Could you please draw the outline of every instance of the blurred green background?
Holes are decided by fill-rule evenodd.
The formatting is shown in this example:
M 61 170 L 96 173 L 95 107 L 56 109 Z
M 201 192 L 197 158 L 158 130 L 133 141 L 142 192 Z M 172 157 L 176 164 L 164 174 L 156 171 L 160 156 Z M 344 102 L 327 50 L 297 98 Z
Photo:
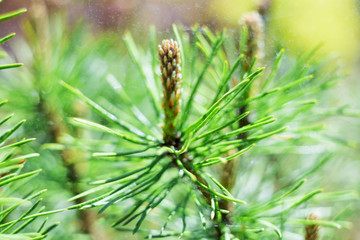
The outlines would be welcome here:
M 131 79 L 139 76 L 137 72 L 123 74 L 130 64 L 123 56 L 127 56 L 122 39 L 123 34 L 128 30 L 135 36 L 136 42 L 146 45 L 150 26 L 155 26 L 159 36 L 172 36 L 171 25 L 174 23 L 183 25 L 188 29 L 194 24 L 206 25 L 215 30 L 226 27 L 231 31 L 239 31 L 242 15 L 250 11 L 260 11 L 265 18 L 266 56 L 272 57 L 274 52 L 282 48 L 295 58 L 314 48 L 320 44 L 321 47 L 317 54 L 318 58 L 335 58 L 336 62 L 329 65 L 329 70 L 339 67 L 350 74 L 333 90 L 331 100 L 334 105 L 349 105 L 353 108 L 360 108 L 359 84 L 360 30 L 359 0 L 259 0 L 255 1 L 243 0 L 151 0 L 91 0 L 93 1 L 69 0 L 4 0 L 0 7 L 0 14 L 25 6 L 29 11 L 20 17 L 1 24 L 0 36 L 10 32 L 16 32 L 18 36 L 3 46 L 12 61 L 19 61 L 25 64 L 22 71 L 13 78 L 14 69 L 0 74 L 2 98 L 7 97 L 12 104 L 7 111 L 17 113 L 18 118 L 26 118 L 30 120 L 25 129 L 27 137 L 37 137 L 38 142 L 31 147 L 41 153 L 42 159 L 27 167 L 33 168 L 40 167 L 45 170 L 37 184 L 50 190 L 47 195 L 48 208 L 60 208 L 70 204 L 65 201 L 75 194 L 80 192 L 88 178 L 88 169 L 92 169 L 91 175 L 106 171 L 106 167 L 99 164 L 87 162 L 88 155 L 85 150 L 91 147 L 91 142 L 86 146 L 78 146 L 71 149 L 64 148 L 65 144 L 73 145 L 77 143 L 72 136 L 82 136 L 83 132 L 63 122 L 63 118 L 74 116 L 83 116 L 89 114 L 88 109 L 58 85 L 58 80 L 64 80 L 85 92 L 93 99 L 110 106 L 109 101 L 116 101 L 116 94 L 109 92 L 107 80 L 109 73 L 123 78 L 125 90 L 142 89 L 131 84 Z M 320 181 L 329 189 L 354 189 L 360 192 L 360 162 L 358 158 L 360 139 L 360 119 L 347 119 L 341 118 L 331 120 L 338 123 L 338 127 L 332 130 L 342 135 L 352 147 L 337 163 L 323 169 L 324 178 Z M 123 235 L 112 230 L 103 218 L 96 222 L 96 210 L 83 213 L 65 212 L 49 218 L 56 221 L 60 220 L 62 225 L 50 239 L 126 239 Z M 360 211 L 358 206 L 356 211 L 351 216 L 355 226 L 351 230 L 342 232 L 343 239 L 360 239 L 360 232 L 358 228 Z M 141 91 L 130 97 L 141 103 Z M 113 167 L 122 167 L 111 162 Z M 131 234 L 128 239 L 136 239 Z M 65 98 L 70 101 L 61 101 Z

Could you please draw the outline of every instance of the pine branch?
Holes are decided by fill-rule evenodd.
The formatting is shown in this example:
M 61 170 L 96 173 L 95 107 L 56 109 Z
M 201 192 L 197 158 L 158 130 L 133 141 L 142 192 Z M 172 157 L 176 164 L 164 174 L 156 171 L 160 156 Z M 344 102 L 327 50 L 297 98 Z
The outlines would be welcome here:
M 5 239 L 43 239 L 47 237 L 47 233 L 51 231 L 53 228 L 44 233 L 39 230 L 37 232 L 23 233 L 27 226 L 31 224 L 38 216 L 34 216 L 34 212 L 38 213 L 43 211 L 45 207 L 38 208 L 43 198 L 39 198 L 39 195 L 43 194 L 46 190 L 31 194 L 25 195 L 20 192 L 14 197 L 9 196 L 15 189 L 19 188 L 19 184 L 24 184 L 24 179 L 28 181 L 33 177 L 40 173 L 42 169 L 35 170 L 30 172 L 21 173 L 23 167 L 28 160 L 39 156 L 39 154 L 35 153 L 24 155 L 19 155 L 17 149 L 20 146 L 36 139 L 27 139 L 17 142 L 11 139 L 15 133 L 26 121 L 22 120 L 14 126 L 1 134 L 0 137 L 0 153 L 0 178 L 1 194 L 0 203 L 1 207 L 0 218 L 0 238 Z M 0 15 L 0 22 L 4 21 L 22 14 L 26 12 L 26 9 L 20 9 L 18 10 Z M 4 65 L 0 66 L 0 70 L 22 66 L 24 64 L 18 63 L 14 64 Z M 16 34 L 12 33 L 0 39 L 0 44 L 1 44 L 11 39 Z M 0 121 L 0 128 L 13 117 L 13 113 Z M 0 102 L 0 107 L 9 101 L 5 100 Z M 9 215 L 14 221 L 9 221 Z M 33 203 L 31 201 L 35 199 L 37 200 Z M 25 204 L 27 208 L 23 208 Z
M 317 75 L 319 68 L 304 68 L 305 59 L 301 60 L 284 73 L 278 71 L 284 52 L 279 53 L 268 76 L 262 75 L 255 88 L 254 83 L 264 69 L 255 67 L 255 47 L 254 38 L 248 38 L 252 33 L 244 31 L 242 43 L 252 47 L 251 51 L 242 50 L 239 56 L 232 56 L 234 63 L 228 62 L 228 54 L 237 51 L 226 51 L 230 44 L 225 31 L 220 34 L 214 34 L 208 29 L 201 30 L 194 28 L 195 44 L 186 39 L 178 29 L 174 26 L 175 38 L 181 40 L 182 46 L 172 40 L 165 40 L 158 48 L 158 54 L 153 50 L 146 51 L 143 56 L 128 33 L 126 39 L 129 50 L 144 80 L 149 81 L 157 74 L 144 69 L 154 69 L 154 58 L 160 57 L 160 80 L 163 90 L 163 109 L 164 115 L 162 140 L 155 127 L 159 125 L 159 120 L 154 111 L 143 111 L 140 116 L 144 119 L 155 121 L 143 121 L 144 127 L 135 128 L 135 122 L 123 120 L 122 112 L 115 112 L 107 110 L 75 88 L 63 83 L 64 87 L 85 101 L 105 122 L 98 119 L 92 121 L 74 118 L 72 123 L 100 131 L 101 135 L 91 135 L 101 139 L 94 142 L 105 141 L 114 145 L 112 151 L 94 152 L 92 156 L 94 160 L 121 163 L 126 167 L 106 172 L 106 177 L 98 177 L 89 183 L 96 186 L 70 199 L 72 200 L 87 196 L 89 200 L 75 205 L 68 209 L 84 209 L 99 207 L 99 213 L 105 213 L 118 204 L 122 206 L 123 215 L 112 224 L 118 231 L 130 231 L 118 225 L 134 224 L 133 233 L 147 234 L 147 238 L 172 236 L 187 237 L 191 233 L 210 239 L 228 238 L 251 239 L 283 237 L 284 225 L 299 208 L 305 208 L 304 203 L 312 204 L 315 199 L 323 194 L 321 189 L 307 189 L 304 177 L 318 170 L 326 161 L 310 166 L 305 175 L 292 176 L 282 180 L 287 183 L 274 194 L 266 197 L 259 197 L 264 189 L 257 185 L 250 191 L 245 180 L 253 174 L 245 168 L 251 168 L 250 163 L 269 152 L 282 151 L 286 154 L 297 149 L 303 138 L 307 137 L 306 130 L 287 128 L 288 124 L 300 124 L 304 116 L 310 122 L 308 113 L 316 106 L 313 97 L 329 87 L 325 77 L 320 79 Z M 160 215 L 168 216 L 158 234 L 153 234 L 143 226 L 147 219 Z M 137 107 L 134 99 L 120 92 L 128 108 L 133 110 L 130 116 L 136 116 Z M 239 186 L 218 168 L 212 166 L 224 164 L 227 166 L 231 176 L 241 176 Z M 190 63 L 186 56 L 195 56 L 198 50 L 205 56 L 185 66 L 190 68 L 182 71 L 182 58 Z M 147 82 L 145 92 L 153 94 L 158 92 L 157 85 Z M 264 177 L 258 177 L 260 184 L 272 184 L 264 166 Z M 235 169 L 234 162 L 240 156 L 244 162 L 245 169 Z M 182 221 L 182 229 L 174 228 L 172 233 L 170 219 L 177 223 Z M 193 221 L 197 217 L 200 225 L 192 226 L 189 222 L 190 217 Z M 234 73 L 240 75 L 240 80 L 231 82 Z M 156 108 L 158 96 L 154 95 L 151 98 Z M 191 201 L 195 201 L 196 209 L 187 206 Z M 299 133 L 299 140 L 288 137 Z M 321 131 L 321 128 L 311 127 L 312 131 Z M 110 79 L 113 87 L 120 85 Z M 242 194 L 233 194 L 232 189 L 237 190 Z M 194 76 L 195 81 L 191 84 L 190 76 Z M 109 103 L 109 109 L 117 109 Z M 146 130 L 150 135 L 140 134 Z M 247 159 L 241 156 L 248 152 Z M 131 200 L 132 206 L 125 205 Z M 97 149 L 106 149 L 97 145 Z M 148 53 L 151 58 L 144 58 Z M 154 43 L 154 35 L 150 40 Z
M 49 30 L 50 26 L 48 11 L 45 1 L 41 0 L 36 0 L 32 3 L 32 7 L 35 11 L 30 20 L 32 24 L 31 28 L 34 28 L 34 32 L 37 37 L 37 42 L 33 43 L 33 47 L 35 48 L 35 59 L 36 63 L 32 66 L 35 72 L 40 73 L 35 79 L 35 84 L 37 88 L 39 99 L 37 107 L 37 115 L 45 118 L 47 124 L 44 128 L 44 132 L 49 138 L 50 142 L 57 144 L 62 144 L 62 138 L 70 132 L 69 130 L 51 97 L 47 92 L 46 87 L 46 77 L 52 69 L 53 58 L 48 52 L 52 52 L 51 38 Z M 79 152 L 69 149 L 63 149 L 61 152 L 61 160 L 64 166 L 67 170 L 66 176 L 67 180 L 70 184 L 65 185 L 72 194 L 76 195 L 82 192 L 80 185 L 80 181 L 81 175 L 79 171 L 79 164 L 75 162 L 80 156 Z M 95 214 L 89 210 L 86 211 L 78 212 L 80 227 L 80 231 L 86 234 L 93 234 L 95 237 L 97 233 L 92 228 L 96 218 Z M 78 203 L 85 201 L 85 198 L 81 198 L 75 201 Z M 46 232 L 51 229 L 43 231 Z

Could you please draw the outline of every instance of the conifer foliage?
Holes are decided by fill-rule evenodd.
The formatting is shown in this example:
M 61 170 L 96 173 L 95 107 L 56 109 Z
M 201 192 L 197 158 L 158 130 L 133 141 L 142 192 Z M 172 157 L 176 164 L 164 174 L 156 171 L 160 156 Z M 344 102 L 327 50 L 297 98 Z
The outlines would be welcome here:
M 99 238 L 106 235 L 95 220 L 102 217 L 101 226 L 112 226 L 119 234 L 115 239 L 123 239 L 124 234 L 135 234 L 134 238 L 203 239 L 236 239 L 241 240 L 272 239 L 329 239 L 337 229 L 351 227 L 351 223 L 344 220 L 351 206 L 344 207 L 348 202 L 358 199 L 354 191 L 327 192 L 328 186 L 319 184 L 320 172 L 327 163 L 338 161 L 340 149 L 351 147 L 351 143 L 331 130 L 334 126 L 324 126 L 332 116 L 359 117 L 359 113 L 346 106 L 336 107 L 330 105 L 330 93 L 341 77 L 337 70 L 330 70 L 326 61 L 315 59 L 316 49 L 297 58 L 286 55 L 284 48 L 273 53 L 265 47 L 263 16 L 255 12 L 243 16 L 239 29 L 214 32 L 207 27 L 196 25 L 190 28 L 172 26 L 172 33 L 163 34 L 151 28 L 149 32 L 149 44 L 125 32 L 121 45 L 117 34 L 104 32 L 94 37 L 92 32 L 81 23 L 70 27 L 60 14 L 53 18 L 48 13 L 46 5 L 37 0 L 33 6 L 37 14 L 24 23 L 26 39 L 18 49 L 27 49 L 19 59 L 29 67 L 23 71 L 9 70 L 23 65 L 19 63 L 0 65 L 1 74 L 9 84 L 0 89 L 0 93 L 12 96 L 19 106 L 11 107 L 12 112 L 21 113 L 37 125 L 23 130 L 25 136 L 36 134 L 40 138 L 35 148 L 41 155 L 22 149 L 36 139 L 19 138 L 16 133 L 23 129 L 24 119 L 8 129 L 13 114 L 0 119 L 0 239 L 44 239 L 58 224 L 48 224 L 44 217 L 63 212 L 62 217 L 73 214 L 52 239 L 62 239 L 80 236 Z M 69 200 L 55 204 L 61 208 L 45 212 L 40 196 L 46 189 L 28 190 L 25 181 L 34 181 L 37 186 L 44 178 L 50 181 L 52 194 Z M 44 171 L 36 178 L 41 170 L 22 170 L 34 158 Z M 0 15 L 0 22 L 24 13 L 24 9 Z M 10 34 L 0 39 L 1 45 L 16 34 Z M 56 165 L 51 165 L 47 158 L 51 159 Z M 3 100 L 0 107 L 8 102 Z
M 37 153 L 21 154 L 21 146 L 29 143 L 35 140 L 34 138 L 18 138 L 12 137 L 15 133 L 27 120 L 22 120 L 16 124 L 0 134 L 0 188 L 1 186 L 0 203 L 1 208 L 0 215 L 0 239 L 33 240 L 46 238 L 48 234 L 57 224 L 47 226 L 47 219 L 42 219 L 40 226 L 33 226 L 33 221 L 43 216 L 53 213 L 44 211 L 44 207 L 40 207 L 42 200 L 40 197 L 47 189 L 37 190 L 31 189 L 23 193 L 18 191 L 24 183 L 41 172 L 41 169 L 30 171 L 24 173 L 22 170 L 27 161 L 40 156 Z M 26 12 L 26 9 L 21 9 L 0 15 L 0 22 L 10 19 Z M 0 123 L 1 130 L 3 130 L 14 114 L 1 118 Z M 0 70 L 3 70 L 22 66 L 22 63 L 13 63 L 0 66 Z M 16 33 L 12 33 L 0 39 L 0 45 L 14 37 Z M 0 107 L 7 103 L 9 100 L 1 100 Z
M 117 161 L 126 163 L 126 169 L 112 169 L 103 180 L 97 177 L 89 183 L 96 186 L 70 200 L 86 196 L 90 199 L 70 209 L 84 209 L 99 207 L 99 213 L 110 211 L 117 205 L 123 209 L 112 225 L 119 231 L 130 231 L 144 235 L 148 238 L 175 237 L 189 239 L 281 239 L 292 234 L 304 236 L 295 226 L 308 223 L 305 215 L 301 217 L 301 211 L 317 197 L 332 201 L 333 197 L 351 193 L 323 193 L 323 189 L 306 186 L 306 178 L 332 158 L 326 147 L 331 141 L 320 140 L 325 132 L 315 124 L 332 114 L 315 115 L 317 104 L 316 97 L 325 95 L 338 79 L 333 73 L 327 74 L 322 71 L 324 63 L 311 60 L 313 53 L 306 54 L 294 64 L 286 63 L 283 49 L 278 53 L 271 67 L 264 74 L 264 68 L 256 68 L 257 63 L 256 56 L 249 56 L 251 44 L 246 44 L 259 38 L 245 25 L 242 29 L 239 46 L 231 32 L 215 34 L 205 27 L 194 27 L 191 33 L 180 30 L 174 25 L 173 30 L 176 40 L 163 40 L 157 52 L 150 48 L 145 54 L 137 46 L 130 33 L 125 34 L 124 39 L 130 55 L 140 74 L 140 78 L 133 80 L 132 84 L 142 84 L 148 96 L 143 98 L 152 106 L 139 114 L 140 107 L 134 103 L 119 106 L 125 111 L 131 112 L 129 121 L 125 121 L 119 116 L 87 97 L 84 93 L 62 81 L 63 86 L 87 103 L 106 123 L 101 123 L 80 118 L 73 118 L 71 123 L 101 132 L 101 137 L 113 142 L 114 151 L 108 152 L 98 144 L 91 155 L 98 161 Z M 310 165 L 295 174 L 277 172 L 278 179 L 268 179 L 267 170 L 278 171 L 277 165 L 286 157 L 298 163 L 307 158 L 307 153 L 299 151 L 299 146 L 309 143 L 321 145 L 324 150 L 314 154 Z M 349 226 L 346 222 L 333 221 L 310 220 L 315 226 L 324 225 L 337 228 Z M 268 166 L 263 175 L 250 168 L 254 159 L 262 159 L 262 164 Z M 153 230 L 145 228 L 155 219 L 161 225 Z M 221 180 L 234 177 L 233 186 L 227 187 Z M 222 166 L 234 161 L 232 172 L 224 171 Z M 151 35 L 151 46 L 155 48 L 155 35 Z M 258 179 L 257 185 L 249 185 L 252 179 Z M 286 71 L 280 71 L 282 63 L 286 65 Z M 272 186 L 273 192 L 266 190 L 266 186 Z M 129 94 L 122 90 L 121 96 Z M 115 103 L 110 109 L 117 109 Z

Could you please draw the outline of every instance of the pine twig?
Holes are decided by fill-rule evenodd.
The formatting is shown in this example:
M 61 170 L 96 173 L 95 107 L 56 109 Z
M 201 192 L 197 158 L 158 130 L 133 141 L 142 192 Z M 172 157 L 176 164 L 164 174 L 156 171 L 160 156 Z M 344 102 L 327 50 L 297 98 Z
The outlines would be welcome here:
M 242 62 L 242 74 L 241 78 L 244 78 L 251 69 L 256 59 L 262 57 L 264 50 L 263 28 L 264 28 L 263 20 L 260 14 L 256 12 L 251 12 L 245 16 L 243 20 L 243 24 L 245 28 L 244 34 L 246 46 L 241 46 L 244 55 L 244 59 Z M 220 176 L 220 181 L 223 186 L 230 192 L 235 184 L 237 168 L 237 161 L 235 160 L 226 163 L 222 169 L 222 173 Z M 219 202 L 220 207 L 229 211 L 232 212 L 234 206 L 230 203 L 223 200 Z M 250 124 L 248 116 L 246 116 L 239 121 L 239 129 Z M 238 117 L 247 112 L 248 105 L 245 105 L 238 109 Z M 244 93 L 242 99 L 245 100 L 250 97 L 250 87 Z M 238 139 L 246 139 L 248 136 L 248 132 L 238 134 Z M 223 219 L 225 223 L 230 223 L 229 214 L 223 214 Z
M 32 20 L 35 27 L 36 33 L 39 37 L 39 44 L 37 45 L 38 61 L 40 61 L 47 66 L 45 68 L 47 72 L 51 67 L 52 61 L 50 55 L 48 54 L 51 50 L 50 36 L 48 30 L 50 26 L 49 22 L 48 9 L 44 0 L 35 0 L 32 8 L 36 10 L 36 14 L 32 15 Z M 66 134 L 68 134 L 69 130 L 62 120 L 62 118 L 54 105 L 49 99 L 49 96 L 43 93 L 43 80 L 48 80 L 39 78 L 40 79 L 36 79 L 38 88 L 37 90 L 40 98 L 37 108 L 38 114 L 45 117 L 49 123 L 53 123 L 48 128 L 47 133 L 51 138 L 51 142 L 61 143 L 61 138 Z M 67 179 L 70 183 L 69 190 L 73 195 L 76 195 L 83 191 L 79 187 L 80 175 L 76 163 L 74 163 L 74 158 L 77 153 L 67 149 L 61 150 L 61 159 L 65 168 L 67 169 Z M 90 210 L 86 210 L 84 211 L 78 212 L 80 227 L 80 231 L 86 234 L 88 234 L 95 238 L 98 236 L 103 235 L 97 230 L 92 227 L 94 225 L 96 218 L 96 214 Z M 86 198 L 76 199 L 76 203 L 85 202 Z
M 177 42 L 171 39 L 172 40 L 163 40 L 162 45 L 158 46 L 160 65 L 161 75 L 163 90 L 163 98 L 162 105 L 165 116 L 163 130 L 164 145 L 177 149 L 182 149 L 181 141 L 181 137 L 177 131 L 176 126 L 177 117 L 180 110 L 181 90 L 181 80 L 182 76 L 181 71 L 181 53 L 180 48 Z M 171 154 L 174 165 L 178 165 L 176 161 L 180 160 L 180 164 L 195 177 L 198 182 L 204 186 L 208 186 L 203 177 L 190 167 L 188 167 L 186 163 L 191 161 L 186 152 L 177 157 L 176 154 Z M 197 185 L 196 187 L 201 193 L 208 205 L 211 206 L 212 202 L 212 196 L 207 190 Z M 220 239 L 222 234 L 220 227 L 214 222 L 216 233 Z
M 318 240 L 319 238 L 319 225 L 313 224 L 315 225 L 306 225 L 305 228 L 305 240 Z M 308 220 L 320 220 L 318 219 L 320 218 L 313 214 L 311 214 L 308 216 Z

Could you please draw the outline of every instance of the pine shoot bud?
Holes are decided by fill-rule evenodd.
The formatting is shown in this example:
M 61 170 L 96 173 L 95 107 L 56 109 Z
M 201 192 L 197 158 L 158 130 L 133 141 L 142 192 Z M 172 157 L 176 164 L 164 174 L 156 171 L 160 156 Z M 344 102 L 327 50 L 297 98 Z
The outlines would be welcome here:
M 162 106 L 164 110 L 165 118 L 163 129 L 164 139 L 165 145 L 175 145 L 174 141 L 176 140 L 177 136 L 176 126 L 176 122 L 177 116 L 180 110 L 181 90 L 181 81 L 182 77 L 181 70 L 181 66 L 180 49 L 177 42 L 171 39 L 172 40 L 163 40 L 161 45 L 158 46 L 160 64 L 161 76 L 162 83 L 163 89 L 163 97 Z
M 318 240 L 319 238 L 318 234 L 319 230 L 319 225 L 313 224 L 315 225 L 307 225 L 305 228 L 305 240 Z M 311 213 L 308 217 L 308 220 L 317 220 L 319 219 L 316 215 L 312 214 Z
M 259 59 L 263 58 L 264 52 L 264 32 L 263 34 L 264 28 L 264 23 L 262 17 L 259 13 L 255 12 L 249 12 L 251 13 L 245 15 L 241 22 L 241 23 L 247 27 L 248 33 L 246 44 L 247 45 L 245 53 L 244 52 L 245 58 L 245 60 L 244 67 L 246 73 L 249 70 L 252 63 L 255 57 Z

